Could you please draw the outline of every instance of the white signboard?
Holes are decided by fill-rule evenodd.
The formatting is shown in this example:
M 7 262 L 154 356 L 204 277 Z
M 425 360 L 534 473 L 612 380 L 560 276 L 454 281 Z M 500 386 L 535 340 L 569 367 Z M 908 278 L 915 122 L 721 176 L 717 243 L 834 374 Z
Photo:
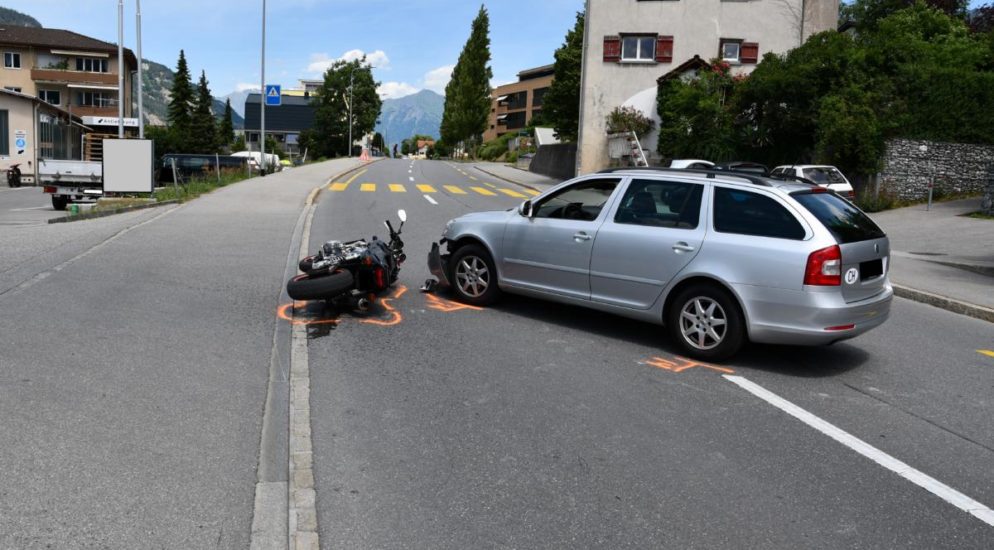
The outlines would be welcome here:
M 105 193 L 151 193 L 153 189 L 153 161 L 154 157 L 153 140 L 137 140 L 103 139 L 103 189 Z
M 83 124 L 89 126 L 119 126 L 119 117 L 82 116 L 82 120 Z M 138 127 L 138 118 L 124 118 L 123 127 Z
M 23 130 L 15 130 L 14 135 L 14 145 L 15 153 L 18 157 L 24 155 L 27 148 L 27 132 Z

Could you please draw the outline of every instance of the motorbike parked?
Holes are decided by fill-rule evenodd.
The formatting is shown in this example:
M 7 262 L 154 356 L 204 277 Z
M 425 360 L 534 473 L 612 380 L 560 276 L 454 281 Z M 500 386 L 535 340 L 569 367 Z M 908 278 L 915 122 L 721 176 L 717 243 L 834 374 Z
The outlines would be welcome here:
M 21 186 L 21 179 L 22 175 L 19 168 L 20 164 L 12 164 L 6 172 L 6 176 L 8 185 L 12 188 L 16 188 Z
M 398 210 L 400 225 L 395 231 L 389 220 L 383 222 L 391 235 L 388 243 L 373 236 L 369 242 L 363 239 L 347 242 L 333 240 L 325 243 L 317 253 L 300 261 L 298 267 L 302 273 L 287 282 L 287 292 L 293 300 L 325 300 L 339 306 L 366 311 L 371 305 L 373 297 L 387 289 L 397 281 L 401 264 L 407 259 L 403 251 L 404 244 L 400 237 L 407 216 L 405 210 Z

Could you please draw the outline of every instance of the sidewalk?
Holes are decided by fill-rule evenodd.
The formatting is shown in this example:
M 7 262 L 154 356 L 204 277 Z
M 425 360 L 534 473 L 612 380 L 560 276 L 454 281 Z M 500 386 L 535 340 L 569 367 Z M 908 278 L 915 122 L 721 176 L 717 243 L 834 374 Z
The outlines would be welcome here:
M 930 211 L 924 204 L 872 214 L 871 218 L 879 224 L 888 235 L 891 245 L 890 276 L 896 295 L 959 313 L 994 322 L 994 221 L 970 218 L 962 215 L 980 210 L 980 198 L 933 203 Z M 474 163 L 473 167 L 492 176 L 543 192 L 560 181 L 499 163 Z

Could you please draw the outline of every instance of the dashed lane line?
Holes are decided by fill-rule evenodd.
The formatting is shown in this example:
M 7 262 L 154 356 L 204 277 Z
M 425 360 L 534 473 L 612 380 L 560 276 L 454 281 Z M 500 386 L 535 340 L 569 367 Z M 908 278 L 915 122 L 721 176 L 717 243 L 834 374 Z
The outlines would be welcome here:
M 843 445 L 933 494 L 955 507 L 972 515 L 986 524 L 994 528 L 994 510 L 928 475 L 895 458 L 828 422 L 803 409 L 744 377 L 732 375 L 722 375 L 726 379 L 759 398 Z
M 424 194 L 423 197 L 430 203 L 434 205 L 438 205 L 438 202 L 428 194 Z

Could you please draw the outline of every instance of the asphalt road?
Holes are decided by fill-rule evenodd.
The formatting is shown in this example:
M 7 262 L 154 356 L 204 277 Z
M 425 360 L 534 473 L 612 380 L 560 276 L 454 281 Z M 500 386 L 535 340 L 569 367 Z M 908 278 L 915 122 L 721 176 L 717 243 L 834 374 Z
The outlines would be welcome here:
M 719 368 L 684 364 L 659 328 L 583 309 L 511 297 L 488 309 L 461 308 L 445 295 L 428 296 L 416 290 L 428 276 L 423 257 L 447 220 L 464 212 L 514 207 L 526 191 L 464 166 L 430 161 L 386 160 L 320 194 L 311 234 L 311 250 L 326 241 L 386 235 L 381 222 L 403 207 L 410 218 L 403 231 L 409 257 L 394 298 L 370 315 L 343 314 L 338 324 L 313 326 L 309 346 L 314 460 L 319 528 L 323 548 L 646 548 L 651 547 L 990 548 L 994 528 L 743 389 L 725 374 L 752 382 L 913 468 L 990 507 L 994 504 L 994 358 L 977 352 L 994 348 L 994 326 L 896 298 L 889 323 L 857 339 L 823 348 L 751 347 L 736 360 Z
M 5 185 L 0 187 L 0 228 L 7 226 L 16 226 L 46 224 L 48 219 L 56 217 L 64 217 L 67 213 L 56 211 L 52 206 L 50 195 L 44 194 L 40 187 L 28 187 L 10 188 Z M 80 203 L 80 209 L 85 210 L 91 207 L 93 203 Z

